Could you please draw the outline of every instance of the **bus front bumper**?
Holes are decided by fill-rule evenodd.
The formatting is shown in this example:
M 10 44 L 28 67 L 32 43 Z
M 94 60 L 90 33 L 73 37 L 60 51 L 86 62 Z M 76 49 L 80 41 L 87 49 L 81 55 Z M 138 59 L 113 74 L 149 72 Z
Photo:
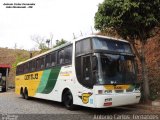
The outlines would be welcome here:
M 112 107 L 126 105 L 139 103 L 141 95 L 140 93 L 124 93 L 122 94 L 115 94 L 95 95 L 95 107 L 97 108 L 101 108 Z

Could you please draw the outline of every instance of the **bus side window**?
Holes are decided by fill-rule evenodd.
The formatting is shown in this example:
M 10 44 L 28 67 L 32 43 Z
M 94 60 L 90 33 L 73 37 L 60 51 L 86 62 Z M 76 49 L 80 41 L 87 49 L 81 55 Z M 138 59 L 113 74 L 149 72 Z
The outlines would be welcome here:
M 56 64 L 56 52 L 53 52 L 51 55 L 51 66 L 55 66 Z
M 77 56 L 81 54 L 89 52 L 91 50 L 91 46 L 90 39 L 88 38 L 77 42 L 76 43 L 76 56 Z
M 33 71 L 32 70 L 32 61 L 30 61 L 29 64 L 29 72 Z
M 36 63 L 36 61 L 34 59 L 32 62 L 32 71 L 35 71 Z
M 24 64 L 24 73 L 27 73 L 28 71 L 29 66 L 28 62 Z M 22 68 L 21 71 L 23 71 Z
M 62 49 L 62 50 L 58 52 L 58 62 L 60 65 L 64 64 L 64 49 Z
M 41 58 L 39 59 L 41 59 L 40 68 L 41 69 L 43 69 L 45 64 L 45 58 L 43 57 Z
M 16 75 L 20 74 L 19 73 L 19 66 L 17 66 L 16 69 Z
M 19 69 L 21 69 L 21 73 L 24 73 L 26 72 L 26 64 L 27 63 L 23 64 L 23 72 L 22 71 L 22 67 Z
M 26 72 L 29 72 L 29 62 L 27 62 L 26 65 Z
M 40 68 L 40 59 L 38 59 L 40 58 L 36 59 L 36 70 L 39 70 Z
M 46 54 L 45 62 L 46 60 L 45 64 L 46 68 L 50 67 L 51 61 L 51 55 L 49 53 L 47 56 Z
M 21 69 L 21 64 L 19 67 L 18 73 L 19 71 L 19 74 L 22 74 Z M 24 65 L 23 64 L 23 66 L 24 66 Z M 24 71 L 23 70 L 23 72 L 24 72 Z
M 20 65 L 20 74 L 23 74 L 25 71 L 25 65 L 23 64 L 24 65 Z
M 21 74 L 21 67 L 19 65 L 17 68 L 17 73 L 18 75 Z
M 65 53 L 64 58 L 65 56 L 65 63 L 72 63 L 72 46 L 69 46 L 65 48 Z

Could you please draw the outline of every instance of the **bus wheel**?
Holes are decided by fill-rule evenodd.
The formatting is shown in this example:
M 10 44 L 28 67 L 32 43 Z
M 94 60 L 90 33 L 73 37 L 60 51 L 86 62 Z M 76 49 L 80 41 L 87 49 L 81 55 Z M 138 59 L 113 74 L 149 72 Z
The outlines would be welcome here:
M 24 97 L 27 101 L 29 99 L 28 92 L 27 88 L 25 88 L 24 93 Z
M 24 96 L 23 87 L 22 89 L 21 87 L 20 94 L 22 97 L 22 98 L 26 98 Z
M 65 106 L 68 110 L 72 110 L 76 107 L 73 105 L 73 97 L 71 92 L 69 91 L 71 90 L 67 90 L 63 95 L 63 102 Z

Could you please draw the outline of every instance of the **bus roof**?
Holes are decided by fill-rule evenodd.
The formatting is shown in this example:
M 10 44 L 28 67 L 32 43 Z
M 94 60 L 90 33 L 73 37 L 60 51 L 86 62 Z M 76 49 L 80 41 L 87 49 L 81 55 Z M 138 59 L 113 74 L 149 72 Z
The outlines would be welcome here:
M 37 58 L 49 53 L 53 51 L 55 51 L 62 48 L 67 46 L 73 43 L 70 42 L 68 42 L 62 45 L 47 51 L 43 53 L 29 59 L 25 61 L 19 63 L 16 65 L 19 65 L 29 61 Z
M 114 40 L 120 41 L 124 42 L 129 43 L 129 42 L 125 40 L 112 37 L 99 35 L 90 35 L 86 36 L 75 39 L 75 41 L 79 41 L 84 39 L 87 38 L 91 38 L 96 37 L 109 39 Z
M 69 41 L 71 42 L 68 42 L 62 45 L 47 51 L 34 57 L 22 62 L 21 62 L 16 65 L 19 65 L 29 61 L 37 58 L 49 53 L 57 50 L 67 46 L 73 43 L 73 41 Z M 89 35 L 81 37 L 80 37 L 76 39 L 74 39 L 74 41 L 78 41 L 82 40 L 86 38 L 91 38 L 96 37 L 109 39 L 113 40 L 120 41 L 124 42 L 129 43 L 128 41 L 121 39 L 119 39 L 111 37 L 98 35 Z

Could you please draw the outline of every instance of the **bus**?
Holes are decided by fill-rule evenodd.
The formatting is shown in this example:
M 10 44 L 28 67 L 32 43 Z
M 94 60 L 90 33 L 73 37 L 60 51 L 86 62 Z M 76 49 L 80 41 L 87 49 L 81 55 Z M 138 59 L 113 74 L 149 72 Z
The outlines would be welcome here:
M 119 106 L 139 103 L 140 97 L 141 97 L 140 86 L 137 82 L 137 76 L 136 61 L 134 53 L 129 42 L 119 39 L 104 36 L 94 35 L 90 35 L 88 36 L 79 38 L 73 40 L 58 47 L 52 49 L 46 52 L 22 62 L 17 65 L 15 81 L 15 92 L 20 95 L 24 98 L 27 99 L 31 97 L 62 102 L 66 108 L 70 110 L 75 108 L 75 106 L 82 106 L 94 108 L 103 108 Z
M 11 66 L 7 64 L 0 64 L 0 92 L 6 92 L 8 88 L 8 83 L 7 85 L 8 81 L 7 83 L 8 79 L 9 73 Z

